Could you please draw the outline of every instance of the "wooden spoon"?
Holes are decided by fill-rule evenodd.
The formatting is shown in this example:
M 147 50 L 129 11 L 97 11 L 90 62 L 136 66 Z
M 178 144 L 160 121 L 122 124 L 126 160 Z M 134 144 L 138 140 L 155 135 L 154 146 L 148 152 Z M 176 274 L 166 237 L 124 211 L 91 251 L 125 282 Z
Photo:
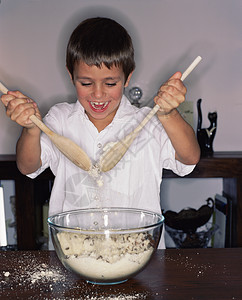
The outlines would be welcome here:
M 89 171 L 91 170 L 92 166 L 91 160 L 90 159 L 86 153 L 76 144 L 71 140 L 54 132 L 48 128 L 45 124 L 34 115 L 33 115 L 31 116 L 30 117 L 31 121 L 43 131 L 50 139 L 61 152 L 71 161 L 76 165 L 84 170 Z M 3 94 L 7 94 L 8 90 L 0 81 L 0 90 Z
M 114 143 L 108 147 L 108 143 L 105 147 L 108 149 L 104 151 L 104 152 L 100 158 L 99 166 L 101 171 L 106 172 L 112 169 L 120 160 L 124 155 L 140 131 L 146 124 L 156 113 L 160 108 L 159 104 L 154 106 L 154 107 L 144 119 L 137 127 L 135 130 L 134 130 L 124 138 L 118 142 Z M 199 55 L 184 72 L 182 75 L 181 80 L 183 81 L 192 71 L 198 64 L 201 60 L 202 59 Z

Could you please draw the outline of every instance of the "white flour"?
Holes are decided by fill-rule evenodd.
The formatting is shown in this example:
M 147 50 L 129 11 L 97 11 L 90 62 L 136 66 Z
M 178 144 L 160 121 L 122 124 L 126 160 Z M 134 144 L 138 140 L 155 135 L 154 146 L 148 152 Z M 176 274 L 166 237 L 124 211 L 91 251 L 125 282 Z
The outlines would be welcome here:
M 97 162 L 94 166 L 93 164 L 88 172 L 90 176 L 94 179 L 99 187 L 102 187 L 104 183 L 103 180 L 103 178 L 101 174 L 103 170 L 102 167 L 102 163 L 104 163 L 107 159 L 108 155 L 109 156 L 109 160 L 112 159 L 114 162 L 116 158 L 113 152 L 114 151 L 110 151 L 112 147 L 113 147 L 119 142 L 108 142 L 103 148 L 103 152 L 101 156 L 100 157 L 99 162 Z M 111 154 L 111 158 L 110 157 Z
M 117 281 L 124 279 L 126 279 L 131 275 L 135 273 L 143 267 L 147 262 L 150 258 L 153 252 L 152 248 L 142 253 L 136 254 L 128 254 L 124 255 L 121 259 L 113 263 L 110 263 L 101 259 L 93 258 L 89 256 L 80 256 L 76 257 L 73 255 L 66 259 L 63 259 L 63 262 L 67 265 L 74 271 L 86 278 L 92 278 L 96 281 L 110 280 Z
M 102 177 L 100 168 L 98 164 L 94 164 L 96 165 L 92 165 L 91 169 L 88 172 L 91 177 L 96 181 L 98 187 L 102 187 L 104 183 L 103 181 L 103 177 Z
M 60 273 L 55 270 L 50 268 L 45 264 L 41 264 L 40 266 L 36 266 L 34 272 L 29 272 L 29 280 L 33 283 L 40 281 L 51 281 L 55 282 L 60 281 L 64 279 L 64 276 Z
M 111 234 L 107 236 L 103 234 L 90 234 L 90 235 L 81 233 L 59 232 L 57 235 L 63 254 L 62 262 L 68 267 L 72 269 L 83 277 L 91 279 L 92 277 L 96 281 L 100 280 L 117 281 L 127 278 L 142 268 L 149 260 L 154 250 L 154 249 L 151 237 L 147 232 L 123 234 Z

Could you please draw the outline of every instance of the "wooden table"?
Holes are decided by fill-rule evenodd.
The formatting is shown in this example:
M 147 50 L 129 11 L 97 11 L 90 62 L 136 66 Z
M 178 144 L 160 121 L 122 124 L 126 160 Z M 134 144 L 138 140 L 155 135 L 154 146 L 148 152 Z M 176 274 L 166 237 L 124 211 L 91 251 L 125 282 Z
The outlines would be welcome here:
M 48 169 L 33 180 L 23 175 L 18 171 L 15 160 L 15 155 L 0 155 L 0 180 L 15 180 L 16 204 L 17 232 L 17 241 L 19 250 L 30 250 L 39 249 L 36 240 L 36 236 L 41 230 L 38 226 L 41 213 L 35 213 L 41 210 L 41 206 L 48 197 L 49 180 L 54 180 L 52 172 Z M 232 227 L 231 238 L 232 242 L 230 246 L 235 247 L 242 247 L 242 152 L 215 152 L 213 155 L 201 158 L 198 164 L 192 173 L 185 178 L 223 178 L 223 194 L 232 202 Z M 178 178 L 173 172 L 164 170 L 163 178 Z M 211 197 L 216 196 L 211 194 Z
M 180 250 L 176 249 L 158 250 L 155 254 L 147 268 L 135 277 L 122 284 L 110 286 L 93 285 L 82 280 L 76 275 L 64 269 L 57 257 L 54 251 L 0 251 L 0 299 L 93 299 L 140 299 L 173 299 L 177 300 L 202 299 L 242 299 L 242 248 L 210 249 L 186 249 Z

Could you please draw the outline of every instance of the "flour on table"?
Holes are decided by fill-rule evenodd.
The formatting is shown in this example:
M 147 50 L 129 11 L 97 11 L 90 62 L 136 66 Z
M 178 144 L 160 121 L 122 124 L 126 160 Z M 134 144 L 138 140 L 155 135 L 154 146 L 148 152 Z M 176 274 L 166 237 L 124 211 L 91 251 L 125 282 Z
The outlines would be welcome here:
M 3 272 L 3 273 L 5 277 L 9 277 L 10 273 L 11 272 L 6 271 L 8 272 Z
M 27 291 L 28 295 L 28 299 L 39 300 L 78 300 L 82 299 L 89 300 L 132 300 L 151 299 L 151 292 L 147 290 L 141 291 L 137 291 L 134 287 L 131 291 L 125 292 L 122 285 L 112 286 L 104 291 L 102 288 L 96 285 L 89 284 L 82 280 L 78 280 L 78 276 L 74 281 L 72 273 L 67 270 L 61 265 L 57 264 L 55 259 L 52 264 L 52 260 L 51 256 L 46 263 L 41 263 L 36 254 L 21 252 L 20 256 L 11 255 L 7 257 L 11 260 L 11 265 L 17 267 L 8 269 L 8 265 L 1 266 L 2 271 L 0 274 L 0 284 L 1 288 L 0 293 L 0 299 L 3 291 L 3 294 L 10 299 L 27 299 L 25 292 Z M 1 254 L 3 258 L 6 254 L 2 252 Z M 34 251 L 34 253 L 38 253 L 38 251 Z M 35 294 L 31 294 L 33 290 Z M 80 289 L 81 299 L 79 294 Z

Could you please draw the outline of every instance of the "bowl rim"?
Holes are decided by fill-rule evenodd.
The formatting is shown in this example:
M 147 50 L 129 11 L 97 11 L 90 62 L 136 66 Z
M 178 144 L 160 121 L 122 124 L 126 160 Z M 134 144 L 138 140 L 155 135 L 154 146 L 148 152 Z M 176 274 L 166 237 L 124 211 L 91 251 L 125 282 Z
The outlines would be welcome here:
M 100 208 L 86 208 L 82 209 L 70 210 L 59 213 L 53 215 L 48 217 L 47 222 L 49 226 L 50 227 L 54 227 L 60 229 L 64 231 L 68 230 L 68 231 L 88 233 L 95 234 L 100 234 L 107 233 L 107 231 L 110 233 L 123 233 L 138 232 L 146 230 L 146 231 L 159 226 L 163 225 L 165 219 L 162 213 L 159 213 L 152 211 L 144 209 L 135 208 L 115 207 L 104 207 Z M 53 222 L 54 218 L 63 216 L 71 213 L 73 214 L 77 214 L 81 212 L 83 213 L 86 212 L 109 212 L 107 211 L 113 212 L 118 210 L 121 211 L 127 211 L 132 212 L 130 211 L 141 213 L 158 216 L 160 219 L 158 222 L 148 225 L 137 227 L 130 228 L 126 229 L 121 228 L 117 229 L 99 229 L 101 230 L 95 229 L 85 229 L 77 227 L 67 227 L 60 225 L 56 224 Z

